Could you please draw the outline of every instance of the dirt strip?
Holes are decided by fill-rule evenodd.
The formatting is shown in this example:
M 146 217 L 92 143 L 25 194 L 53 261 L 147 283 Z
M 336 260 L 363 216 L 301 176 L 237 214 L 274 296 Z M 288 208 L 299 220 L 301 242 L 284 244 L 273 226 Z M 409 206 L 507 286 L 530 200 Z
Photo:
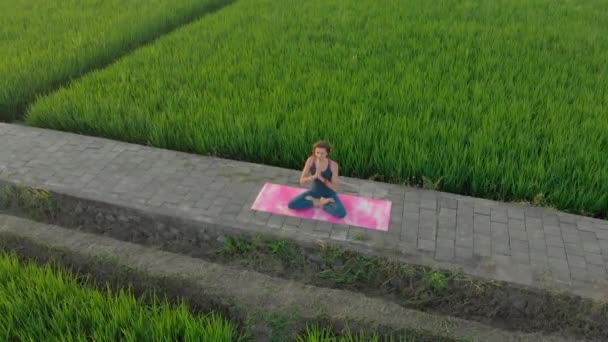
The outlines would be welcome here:
M 215 299 L 222 306 L 235 308 L 250 319 L 274 313 L 296 312 L 301 322 L 325 319 L 336 322 L 351 322 L 349 324 L 400 332 L 405 329 L 430 331 L 448 338 L 455 337 L 468 337 L 476 341 L 567 341 L 563 338 L 532 334 L 519 334 L 506 332 L 477 323 L 458 319 L 431 315 L 404 308 L 396 304 L 348 291 L 316 287 L 244 270 L 239 270 L 193 258 L 150 248 L 97 235 L 85 233 L 6 215 L 0 215 L 0 240 L 4 249 L 16 251 L 21 255 L 36 257 L 55 249 L 57 255 L 70 256 L 72 260 L 106 260 L 117 264 L 115 270 L 126 269 L 136 272 L 142 272 L 152 277 L 179 280 L 176 284 L 184 284 L 182 296 L 186 298 L 204 296 Z M 22 247 L 29 244 L 30 248 L 19 247 L 14 241 L 21 241 Z

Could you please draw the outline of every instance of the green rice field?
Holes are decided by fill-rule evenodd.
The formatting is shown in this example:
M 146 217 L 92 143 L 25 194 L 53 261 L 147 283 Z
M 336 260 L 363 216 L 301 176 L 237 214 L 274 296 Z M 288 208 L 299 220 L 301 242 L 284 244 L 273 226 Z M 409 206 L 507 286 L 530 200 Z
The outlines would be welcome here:
M 501 200 L 535 201 L 573 212 L 606 217 L 608 213 L 608 9 L 608 1 L 478 0 L 417 1 L 323 0 L 299 1 L 241 0 L 184 27 L 98 72 L 93 72 L 68 87 L 38 101 L 27 111 L 26 122 L 32 125 L 87 134 L 178 150 L 300 169 L 313 142 L 322 137 L 335 146 L 333 158 L 340 163 L 342 175 L 413 184 L 437 183 L 440 190 Z
M 172 306 L 163 301 L 155 300 L 153 305 L 144 305 L 128 291 L 112 292 L 99 292 L 91 288 L 82 286 L 75 275 L 49 265 L 42 267 L 32 263 L 22 264 L 14 255 L 0 254 L 0 339 L 4 341 L 47 341 L 51 340 L 74 341 L 160 341 L 236 341 L 239 337 L 233 324 L 218 315 L 196 316 L 190 313 L 184 304 Z
M 164 0 L 129 0 L 125 1 L 111 0 L 63 0 L 55 1 L 33 0 L 0 0 L 0 120 L 11 120 L 37 96 L 48 92 L 94 68 L 103 66 L 142 43 L 203 14 L 222 1 L 216 0 L 205 0 L 201 1 L 189 0 L 170 1 Z
M 183 302 L 178 305 L 173 305 L 154 297 L 151 304 L 136 298 L 130 290 L 113 291 L 108 287 L 106 292 L 101 292 L 86 284 L 86 280 L 53 264 L 41 266 L 31 262 L 20 262 L 14 254 L 0 253 L 0 341 L 47 341 L 51 340 L 72 341 L 208 341 L 220 342 L 247 341 L 251 339 L 238 333 L 236 325 L 217 314 L 197 315 L 191 313 Z M 337 342 L 380 341 L 380 337 L 374 334 L 345 332 L 338 337 L 326 327 L 314 324 L 297 336 L 298 342 Z M 390 341 L 416 342 L 416 336 L 401 335 L 397 338 L 388 336 Z

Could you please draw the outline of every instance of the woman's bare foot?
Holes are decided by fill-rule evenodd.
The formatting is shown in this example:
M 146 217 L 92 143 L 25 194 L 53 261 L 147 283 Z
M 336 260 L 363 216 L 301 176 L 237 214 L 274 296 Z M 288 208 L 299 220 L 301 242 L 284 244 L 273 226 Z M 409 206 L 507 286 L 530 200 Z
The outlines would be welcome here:
M 320 205 L 321 207 L 329 203 L 331 203 L 335 201 L 331 198 L 327 198 L 321 197 L 320 201 L 319 199 Z
M 323 206 L 320 204 L 320 200 L 315 198 L 311 196 L 306 196 L 305 199 L 313 202 L 313 206 L 316 208 L 319 208 Z

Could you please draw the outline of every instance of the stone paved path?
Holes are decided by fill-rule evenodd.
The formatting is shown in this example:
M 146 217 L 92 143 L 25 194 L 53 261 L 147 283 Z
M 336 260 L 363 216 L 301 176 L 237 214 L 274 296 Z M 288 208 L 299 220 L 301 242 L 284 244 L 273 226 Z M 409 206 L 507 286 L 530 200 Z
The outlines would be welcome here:
M 502 203 L 438 192 L 347 178 L 341 192 L 391 200 L 393 204 L 389 232 L 382 232 L 254 212 L 248 209 L 265 181 L 296 185 L 300 171 L 193 155 L 67 133 L 0 123 L 0 180 L 24 183 L 102 201 L 110 201 L 152 211 L 161 210 L 194 219 L 226 223 L 236 228 L 263 231 L 286 231 L 304 238 L 325 239 L 359 244 L 371 251 L 391 251 L 402 260 L 435 267 L 458 268 L 475 275 L 539 287 L 551 286 L 594 298 L 608 298 L 608 222 L 564 213 L 552 209 Z

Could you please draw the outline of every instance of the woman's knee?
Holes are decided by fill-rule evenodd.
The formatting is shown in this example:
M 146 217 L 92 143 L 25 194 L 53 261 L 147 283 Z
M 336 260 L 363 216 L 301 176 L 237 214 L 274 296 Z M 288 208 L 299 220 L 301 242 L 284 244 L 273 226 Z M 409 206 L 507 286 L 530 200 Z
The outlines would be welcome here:
M 346 216 L 346 212 L 344 208 L 342 207 L 338 207 L 335 213 L 335 214 L 337 217 L 342 219 L 343 218 Z
M 345 209 L 343 206 L 336 203 L 330 203 L 325 206 L 326 210 L 327 211 L 332 215 L 340 219 L 345 217 L 346 215 Z
M 298 205 L 298 199 L 296 198 L 293 199 L 288 202 L 288 208 L 291 209 L 297 209 Z
M 294 209 L 300 209 L 304 207 L 309 206 L 312 202 L 306 199 L 306 197 L 310 195 L 309 193 L 305 193 L 300 195 L 299 195 L 294 198 L 288 202 L 288 208 L 293 210 Z
M 333 215 L 339 218 L 344 218 L 346 215 L 345 209 L 342 203 L 339 198 L 335 197 L 333 198 L 334 202 L 330 204 Z

